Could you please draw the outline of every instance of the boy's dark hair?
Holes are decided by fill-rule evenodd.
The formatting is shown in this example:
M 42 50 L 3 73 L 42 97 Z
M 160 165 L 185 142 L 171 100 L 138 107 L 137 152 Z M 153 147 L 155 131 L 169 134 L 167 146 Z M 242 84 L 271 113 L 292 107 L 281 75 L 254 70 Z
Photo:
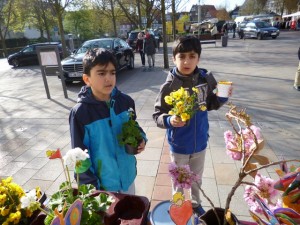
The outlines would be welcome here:
M 110 63 L 112 63 L 116 69 L 117 67 L 117 62 L 115 57 L 109 50 L 102 48 L 93 48 L 95 49 L 90 49 L 88 50 L 83 58 L 83 73 L 89 75 L 92 68 L 97 65 L 102 65 L 106 66 Z
M 185 37 L 181 37 L 176 40 L 173 47 L 173 57 L 174 57 L 179 53 L 184 53 L 192 51 L 196 52 L 200 58 L 202 47 L 201 49 L 201 45 L 200 41 L 197 37 L 193 36 L 183 36 Z

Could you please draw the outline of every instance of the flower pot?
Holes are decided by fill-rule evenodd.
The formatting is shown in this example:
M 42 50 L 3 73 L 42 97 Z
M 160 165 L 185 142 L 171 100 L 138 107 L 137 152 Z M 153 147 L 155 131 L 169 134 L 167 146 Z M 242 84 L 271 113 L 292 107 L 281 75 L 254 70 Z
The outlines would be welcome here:
M 102 191 L 96 191 L 95 194 L 103 192 L 113 196 L 115 200 L 109 208 L 105 213 L 104 218 L 104 225 L 118 225 L 122 224 L 131 225 L 142 225 L 147 223 L 148 215 L 150 204 L 149 200 L 145 197 L 141 196 L 131 195 L 119 193 L 110 192 Z
M 127 154 L 134 155 L 138 153 L 138 147 L 133 147 L 133 146 L 126 144 L 125 145 L 125 150 Z M 139 146 L 142 141 L 141 139 L 139 142 L 138 140 L 138 146 Z
M 206 213 L 201 216 L 200 217 L 200 222 L 201 222 L 206 225 L 218 225 L 218 220 L 213 210 L 214 209 L 209 209 Z M 220 220 L 221 224 L 222 225 L 223 225 L 224 219 L 224 211 L 226 211 L 222 208 L 215 208 L 216 211 Z M 239 221 L 234 214 L 231 214 L 233 220 L 236 225 L 239 225 L 240 223 Z
M 28 224 L 31 225 L 42 225 L 44 224 L 44 220 L 46 217 L 45 213 L 44 213 L 39 210 L 35 211 L 29 219 Z M 45 208 L 44 205 L 45 200 L 46 202 L 47 197 L 45 193 L 43 192 L 42 191 L 41 197 L 38 201 L 41 203 L 41 207 L 44 208 Z

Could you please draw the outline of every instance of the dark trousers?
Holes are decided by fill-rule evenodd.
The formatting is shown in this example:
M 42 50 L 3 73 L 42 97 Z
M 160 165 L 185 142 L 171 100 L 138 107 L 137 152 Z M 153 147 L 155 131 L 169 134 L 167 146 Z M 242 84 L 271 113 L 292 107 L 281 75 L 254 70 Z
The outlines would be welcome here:
M 139 51 L 142 63 L 143 66 L 145 66 L 145 53 L 141 50 Z

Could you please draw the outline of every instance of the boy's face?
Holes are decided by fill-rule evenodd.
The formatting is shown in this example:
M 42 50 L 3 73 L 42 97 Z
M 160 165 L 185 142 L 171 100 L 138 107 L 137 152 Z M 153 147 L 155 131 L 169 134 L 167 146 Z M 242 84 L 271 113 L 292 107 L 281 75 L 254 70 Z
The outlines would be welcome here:
M 187 76 L 192 74 L 196 67 L 199 62 L 200 58 L 197 53 L 193 51 L 189 51 L 189 52 L 182 53 L 178 53 L 175 55 L 175 59 L 173 56 L 173 61 L 177 68 L 180 73 L 180 74 L 185 75 Z
M 98 100 L 102 101 L 106 101 L 110 99 L 110 95 L 116 84 L 116 70 L 113 64 L 111 62 L 106 65 L 97 65 L 92 68 L 90 72 L 90 76 L 86 75 L 88 74 L 83 74 L 83 79 L 86 85 L 90 86 L 92 90 L 94 97 Z

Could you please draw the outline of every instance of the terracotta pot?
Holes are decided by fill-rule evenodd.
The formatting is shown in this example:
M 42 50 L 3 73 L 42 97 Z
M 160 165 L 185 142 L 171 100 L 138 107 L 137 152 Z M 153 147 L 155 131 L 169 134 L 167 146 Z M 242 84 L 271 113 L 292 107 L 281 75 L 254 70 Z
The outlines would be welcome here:
M 150 202 L 146 197 L 133 195 L 124 194 L 111 192 L 107 192 L 103 191 L 113 196 L 115 200 L 106 212 L 104 218 L 104 225 L 139 225 L 146 224 L 149 210 L 150 206 Z M 101 190 L 96 192 L 102 192 Z
M 126 143 L 125 147 L 126 153 L 132 155 L 134 155 L 138 153 L 137 151 L 138 147 L 134 147 L 130 145 L 127 145 Z
M 201 216 L 200 217 L 200 222 L 202 222 L 202 224 L 209 225 L 218 225 L 218 220 L 213 210 L 214 209 L 209 209 L 206 213 Z M 215 210 L 216 210 L 221 223 L 221 225 L 223 225 L 224 219 L 224 211 L 226 211 L 222 208 L 215 208 Z M 234 214 L 232 214 L 232 218 L 235 224 L 238 225 L 241 223 L 239 221 Z

